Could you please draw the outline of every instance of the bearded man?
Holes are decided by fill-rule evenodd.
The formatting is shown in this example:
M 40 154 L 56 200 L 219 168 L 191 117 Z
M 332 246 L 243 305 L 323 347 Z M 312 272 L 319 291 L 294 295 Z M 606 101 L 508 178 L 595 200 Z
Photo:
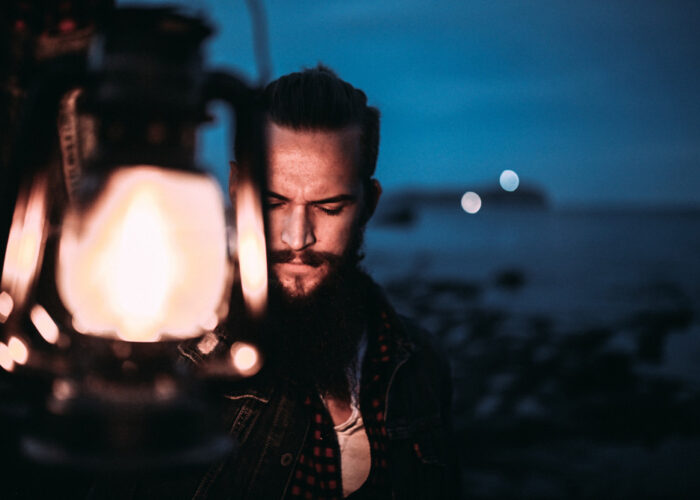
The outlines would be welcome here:
M 127 495 L 133 498 L 239 498 L 262 499 L 301 498 L 458 498 L 459 483 L 450 434 L 451 387 L 448 364 L 436 354 L 425 334 L 395 313 L 376 284 L 359 268 L 364 228 L 378 203 L 382 188 L 374 177 L 379 141 L 379 110 L 368 106 L 365 94 L 321 66 L 283 77 L 269 84 L 261 95 L 266 108 L 269 170 L 267 199 L 271 275 L 268 320 L 258 342 L 266 358 L 261 373 L 225 392 L 224 422 L 238 446 L 236 453 L 193 479 L 184 475 L 165 484 L 144 483 Z M 233 342 L 242 330 L 238 324 L 242 299 L 234 297 L 228 323 L 217 331 L 224 344 Z M 180 349 L 185 358 L 197 362 L 206 357 L 193 343 Z M 236 186 L 236 165 L 232 165 L 230 188 L 233 197 Z

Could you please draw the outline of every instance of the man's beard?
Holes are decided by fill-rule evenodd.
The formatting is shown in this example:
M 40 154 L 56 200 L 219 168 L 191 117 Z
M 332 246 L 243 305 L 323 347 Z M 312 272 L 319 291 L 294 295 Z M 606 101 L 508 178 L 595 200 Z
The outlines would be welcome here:
M 270 286 L 266 342 L 267 364 L 273 364 L 279 375 L 287 377 L 308 389 L 318 390 L 322 394 L 346 400 L 350 400 L 349 377 L 356 377 L 355 368 L 359 342 L 364 331 L 366 318 L 363 294 L 365 277 L 358 267 L 361 258 L 362 230 L 358 229 L 346 252 L 340 256 L 307 250 L 296 254 L 289 252 L 271 252 L 271 263 L 283 262 L 296 258 L 309 265 L 316 267 L 326 264 L 329 270 L 325 279 L 313 290 L 305 295 L 293 295 L 282 286 L 274 272 L 270 272 Z

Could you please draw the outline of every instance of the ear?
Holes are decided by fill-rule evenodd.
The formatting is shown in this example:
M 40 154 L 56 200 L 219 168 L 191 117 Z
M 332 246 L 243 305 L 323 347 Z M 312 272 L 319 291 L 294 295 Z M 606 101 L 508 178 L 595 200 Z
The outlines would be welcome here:
M 229 196 L 233 207 L 235 207 L 235 196 L 237 187 L 238 171 L 238 167 L 236 161 L 230 161 L 229 180 L 228 191 L 229 189 Z
M 374 213 L 378 204 L 380 197 L 382 193 L 382 189 L 381 185 L 378 180 L 374 179 L 370 179 L 369 187 L 369 191 L 366 195 L 367 197 L 366 202 L 366 206 L 367 210 L 365 218 L 366 223 Z

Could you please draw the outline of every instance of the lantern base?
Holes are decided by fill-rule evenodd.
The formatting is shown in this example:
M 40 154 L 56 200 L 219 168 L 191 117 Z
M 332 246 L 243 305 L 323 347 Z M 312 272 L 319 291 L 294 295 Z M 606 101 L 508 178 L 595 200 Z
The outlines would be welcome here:
M 21 452 L 31 461 L 40 464 L 80 470 L 116 472 L 138 472 L 207 465 L 234 452 L 234 444 L 231 438 L 218 430 L 212 411 L 204 405 L 203 401 L 180 399 L 174 401 L 131 404 L 107 404 L 103 401 L 85 398 L 77 398 L 61 405 L 58 409 L 49 404 L 49 411 L 38 417 L 36 425 L 20 439 Z

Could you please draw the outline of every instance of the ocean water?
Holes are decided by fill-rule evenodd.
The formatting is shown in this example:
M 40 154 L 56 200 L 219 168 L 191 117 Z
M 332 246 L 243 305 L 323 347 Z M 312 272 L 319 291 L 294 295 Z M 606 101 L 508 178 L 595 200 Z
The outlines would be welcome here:
M 381 283 L 412 277 L 418 282 L 426 279 L 462 281 L 487 285 L 505 271 L 516 271 L 522 274 L 523 284 L 517 292 L 503 292 L 496 288 L 487 290 L 482 299 L 487 304 L 506 307 L 513 312 L 548 315 L 560 324 L 571 328 L 592 326 L 651 309 L 677 305 L 691 308 L 696 324 L 700 314 L 700 212 L 594 211 L 494 210 L 470 216 L 457 207 L 453 211 L 442 208 L 426 209 L 420 213 L 415 224 L 405 227 L 369 227 L 366 236 L 366 266 Z
M 509 307 L 530 311 L 537 311 L 585 322 L 611 319 L 619 314 L 636 310 L 659 298 L 656 289 L 663 284 L 672 284 L 697 307 L 700 303 L 700 213 L 597 211 L 495 210 L 470 216 L 456 207 L 453 211 L 439 208 L 423 210 L 414 225 L 407 227 L 369 227 L 366 236 L 366 265 L 381 282 L 404 276 L 446 278 L 485 282 L 503 270 L 516 269 L 524 273 L 527 284 L 521 292 L 507 297 Z
M 365 237 L 365 266 L 384 287 L 399 310 L 424 325 L 449 354 L 454 378 L 456 440 L 462 451 L 463 476 L 468 496 L 476 498 L 618 498 L 659 496 L 692 497 L 700 493 L 700 388 L 700 212 L 653 211 L 496 209 L 469 215 L 458 209 L 426 206 L 411 226 L 369 226 Z

